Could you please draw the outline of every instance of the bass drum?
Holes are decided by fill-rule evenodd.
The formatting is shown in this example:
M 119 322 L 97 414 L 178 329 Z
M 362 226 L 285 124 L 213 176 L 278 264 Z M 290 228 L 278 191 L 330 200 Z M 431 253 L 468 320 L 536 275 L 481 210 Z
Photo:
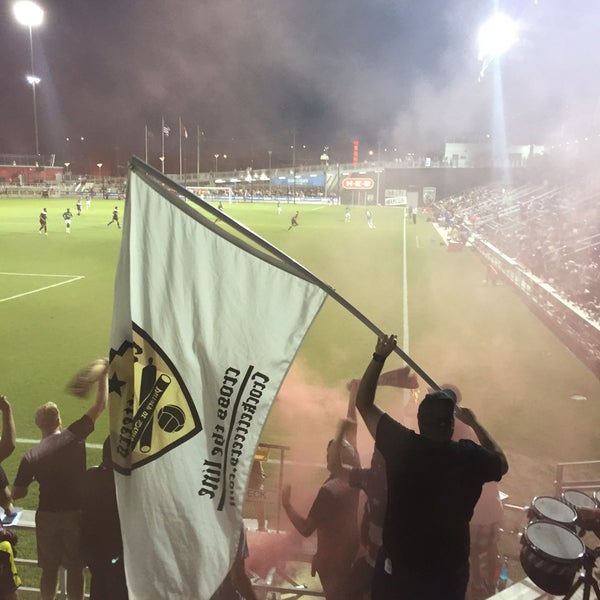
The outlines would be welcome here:
M 579 537 L 565 526 L 545 521 L 535 521 L 527 525 L 522 537 L 522 547 L 520 555 L 521 564 L 528 577 L 539 587 L 546 592 L 555 595 L 566 595 L 572 587 L 575 577 L 581 566 L 585 551 L 585 545 Z

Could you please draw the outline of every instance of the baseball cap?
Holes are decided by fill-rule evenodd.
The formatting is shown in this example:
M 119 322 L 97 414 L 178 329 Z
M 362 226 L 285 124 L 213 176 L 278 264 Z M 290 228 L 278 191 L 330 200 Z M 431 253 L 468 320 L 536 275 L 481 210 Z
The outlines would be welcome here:
M 418 409 L 418 419 L 431 424 L 438 424 L 441 426 L 447 425 L 451 423 L 454 415 L 454 410 L 457 403 L 457 397 L 455 393 L 452 389 L 447 388 L 428 393 L 421 402 Z

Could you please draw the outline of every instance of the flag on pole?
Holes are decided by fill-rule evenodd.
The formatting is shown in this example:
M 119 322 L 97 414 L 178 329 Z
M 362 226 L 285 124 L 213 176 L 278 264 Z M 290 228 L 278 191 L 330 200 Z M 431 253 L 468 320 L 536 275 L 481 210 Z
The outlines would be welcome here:
M 170 131 L 170 127 L 166 126 L 163 122 L 162 130 L 163 134 L 169 137 Z
M 116 277 L 110 356 L 109 395 L 111 440 L 130 600 L 208 600 L 230 570 L 238 545 L 246 486 L 259 436 L 273 401 L 299 347 L 328 294 L 306 278 L 302 271 L 230 234 L 184 202 L 135 158 L 130 169 L 121 248 Z

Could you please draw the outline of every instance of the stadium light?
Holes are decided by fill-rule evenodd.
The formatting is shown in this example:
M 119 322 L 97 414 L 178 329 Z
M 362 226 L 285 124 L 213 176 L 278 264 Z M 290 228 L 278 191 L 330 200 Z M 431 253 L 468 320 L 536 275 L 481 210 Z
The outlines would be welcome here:
M 215 162 L 215 173 L 218 172 L 218 159 L 220 155 L 218 154 L 214 154 Z
M 68 175 L 68 170 L 71 163 L 70 162 L 66 162 L 64 163 L 65 167 L 65 179 L 67 179 Z
M 269 176 L 269 196 L 273 195 L 272 194 L 272 187 L 271 182 L 272 172 L 272 150 L 267 150 L 268 156 Z
M 323 167 L 323 174 L 324 178 L 323 189 L 323 200 L 326 196 L 327 180 L 327 173 L 329 162 L 329 147 L 325 146 L 322 153 L 320 157 Z
M 33 42 L 32 29 L 42 24 L 44 17 L 44 12 L 39 5 L 29 0 L 20 0 L 13 5 L 13 12 L 16 19 L 20 24 L 26 26 L 29 30 L 31 74 L 27 76 L 27 80 L 32 86 L 35 140 L 36 155 L 39 156 L 39 140 L 37 110 L 36 95 L 36 85 L 40 83 L 40 78 L 35 75 L 34 65 Z
M 484 73 L 491 61 L 505 53 L 517 40 L 517 25 L 509 16 L 503 13 L 497 12 L 485 22 L 481 26 L 478 33 L 478 60 L 482 61 L 482 65 L 479 78 L 483 77 Z
M 101 179 L 102 177 L 101 172 L 102 174 L 102 169 L 103 163 L 100 162 L 96 164 L 99 169 L 99 178 Z

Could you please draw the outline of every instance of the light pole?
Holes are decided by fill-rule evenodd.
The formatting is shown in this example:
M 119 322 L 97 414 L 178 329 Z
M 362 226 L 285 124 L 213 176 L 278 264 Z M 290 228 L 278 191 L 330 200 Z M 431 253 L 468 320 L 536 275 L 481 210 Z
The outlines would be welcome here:
M 100 162 L 96 164 L 99 170 L 99 175 L 101 186 L 101 192 L 102 196 L 104 196 L 103 192 L 102 177 L 101 172 L 102 174 L 102 169 L 103 163 Z
M 323 201 L 326 197 L 327 179 L 327 173 L 329 158 L 328 152 L 330 147 L 325 146 L 321 155 L 320 159 L 323 165 L 324 178 L 323 189 Z
M 218 171 L 218 159 L 220 155 L 218 154 L 214 154 L 215 162 L 215 175 Z
M 36 94 L 36 85 L 40 83 L 40 78 L 35 75 L 34 64 L 32 28 L 42 24 L 44 16 L 44 11 L 36 3 L 29 0 L 20 0 L 13 5 L 14 15 L 17 21 L 29 29 L 30 52 L 31 66 L 31 74 L 27 76 L 27 80 L 32 86 L 35 136 L 36 155 L 39 156 L 39 142 L 37 113 Z
M 70 162 L 66 162 L 64 163 L 65 167 L 65 180 L 67 179 L 69 171 L 68 170 L 71 163 Z
M 272 163 L 272 150 L 267 150 L 268 156 L 269 176 L 269 195 L 271 198 L 272 194 L 272 183 L 271 185 L 272 175 L 271 171 Z

